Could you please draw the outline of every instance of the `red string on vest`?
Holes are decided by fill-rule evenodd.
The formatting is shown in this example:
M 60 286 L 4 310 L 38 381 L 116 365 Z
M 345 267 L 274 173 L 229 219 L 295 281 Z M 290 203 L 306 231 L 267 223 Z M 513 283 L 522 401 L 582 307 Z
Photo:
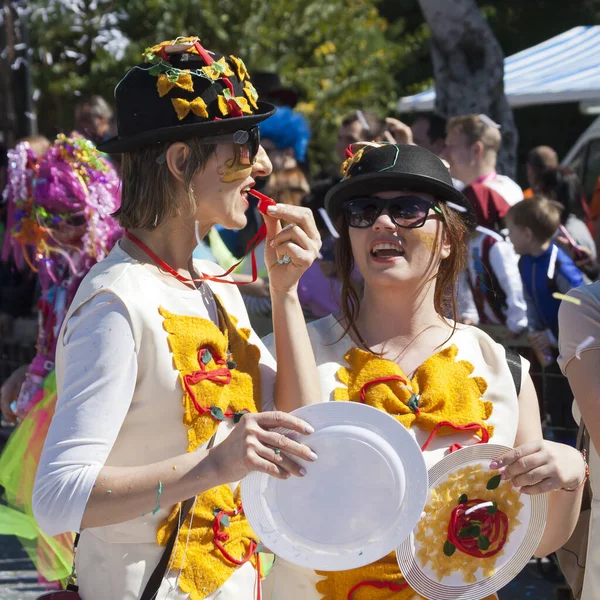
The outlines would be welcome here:
M 447 421 L 440 421 L 434 428 L 426 441 L 420 450 L 424 451 L 428 448 L 436 434 L 437 434 L 441 427 L 446 426 L 458 431 L 476 431 L 481 430 L 481 439 L 477 444 L 488 443 L 490 436 L 488 430 L 482 425 L 478 423 L 472 423 L 465 425 L 457 425 Z M 451 447 L 451 451 L 458 449 L 455 445 Z
M 405 385 L 407 385 L 407 381 L 401 377 L 396 375 L 393 375 L 374 379 L 365 383 L 361 388 L 360 395 L 361 403 L 365 403 L 367 389 L 373 385 L 380 383 L 384 383 L 390 381 L 401 381 Z
M 397 584 L 393 582 L 367 581 L 362 581 L 352 587 L 347 596 L 347 600 L 353 600 L 353 595 L 356 591 L 362 587 L 372 587 L 378 589 L 388 589 L 391 591 L 401 591 L 409 587 L 407 583 Z
M 257 550 L 259 545 L 253 540 L 251 540 L 247 555 L 241 559 L 237 559 L 227 552 L 222 543 L 229 541 L 229 534 L 221 530 L 221 521 L 224 516 L 232 517 L 237 515 L 243 513 L 243 507 L 241 503 L 236 510 L 230 511 L 221 510 L 216 514 L 212 527 L 215 547 L 219 550 L 225 559 L 238 566 L 242 566 L 251 559 L 256 552 L 256 566 L 258 577 L 256 596 L 257 600 L 261 600 L 260 565 L 260 556 Z
M 202 273 L 200 278 L 187 278 L 181 275 L 174 269 L 159 257 L 134 235 L 127 230 L 123 236 L 131 241 L 143 251 L 157 266 L 171 275 L 184 284 L 197 283 L 208 281 L 238 285 L 243 285 L 255 282 L 258 278 L 258 271 L 255 254 L 256 247 L 266 238 L 266 225 L 263 223 L 254 237 L 247 243 L 245 256 L 232 266 L 223 274 L 215 276 Z M 246 258 L 250 253 L 252 264 L 252 277 L 251 281 L 238 282 L 229 280 L 224 278 L 231 274 Z M 276 204 L 273 200 L 258 192 L 251 190 L 249 193 L 253 195 L 261 201 L 265 199 L 270 200 L 274 204 Z
M 486 558 L 494 556 L 502 550 L 507 540 L 508 534 L 508 516 L 498 509 L 494 514 L 489 514 L 486 507 L 477 510 L 467 516 L 465 511 L 485 501 L 480 499 L 472 499 L 454 508 L 451 514 L 448 530 L 448 540 L 460 551 L 470 556 L 478 558 Z M 458 534 L 465 528 L 471 526 L 475 520 L 480 530 L 480 535 L 484 536 L 489 539 L 491 549 L 484 552 L 478 548 L 478 536 L 470 536 L 462 537 Z

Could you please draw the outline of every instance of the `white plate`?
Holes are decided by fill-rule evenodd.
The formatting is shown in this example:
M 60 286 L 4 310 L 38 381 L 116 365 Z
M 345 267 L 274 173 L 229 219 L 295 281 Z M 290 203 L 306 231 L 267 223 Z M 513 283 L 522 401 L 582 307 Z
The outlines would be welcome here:
M 409 585 L 422 596 L 428 600 L 479 600 L 496 592 L 513 580 L 529 561 L 540 541 L 545 527 L 547 511 L 547 498 L 545 494 L 532 496 L 521 494 L 519 500 L 523 505 L 517 517 L 521 524 L 512 531 L 501 554 L 497 558 L 495 564 L 496 572 L 490 577 L 484 577 L 482 569 L 478 570 L 475 575 L 477 582 L 467 585 L 460 570 L 438 581 L 430 563 L 423 568 L 415 556 L 420 546 L 412 532 L 397 550 L 397 557 L 400 569 Z M 510 449 L 504 446 L 492 444 L 477 444 L 457 451 L 447 456 L 429 470 L 429 487 L 434 488 L 443 483 L 451 473 L 465 467 L 480 465 L 488 471 L 490 462 Z M 469 495 L 468 488 L 461 492 Z
M 302 567 L 327 571 L 337 571 L 357 568 L 376 561 L 393 551 L 412 530 L 420 518 L 427 494 L 427 472 L 423 456 L 417 443 L 403 425 L 382 411 L 359 403 L 340 401 L 306 406 L 291 413 L 309 422 L 315 429 L 315 433 L 308 436 L 289 434 L 294 438 L 307 444 L 319 457 L 316 462 L 303 462 L 307 476 L 280 480 L 258 472 L 250 473 L 241 483 L 242 502 L 247 519 L 262 543 L 279 557 Z

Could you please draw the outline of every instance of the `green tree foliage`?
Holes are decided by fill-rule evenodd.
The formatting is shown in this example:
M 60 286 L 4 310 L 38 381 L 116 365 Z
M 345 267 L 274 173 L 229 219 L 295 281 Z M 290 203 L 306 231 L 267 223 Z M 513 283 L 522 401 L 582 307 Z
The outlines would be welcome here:
M 300 92 L 302 100 L 298 107 L 311 120 L 313 128 L 312 159 L 316 168 L 329 161 L 335 140 L 335 130 L 342 116 L 349 111 L 360 108 L 385 112 L 395 104 L 397 66 L 410 55 L 411 47 L 386 34 L 387 22 L 380 16 L 373 0 L 289 0 L 274 2 L 270 0 L 222 0 L 218 2 L 178 0 L 60 0 L 48 6 L 46 0 L 34 0 L 40 4 L 32 13 L 30 33 L 34 52 L 34 82 L 41 92 L 40 121 L 43 132 L 69 127 L 73 106 L 79 94 L 99 93 L 110 99 L 112 90 L 126 69 L 137 62 L 144 48 L 162 40 L 181 35 L 198 34 L 207 47 L 239 55 L 244 59 L 250 71 L 270 70 L 279 72 L 284 82 Z

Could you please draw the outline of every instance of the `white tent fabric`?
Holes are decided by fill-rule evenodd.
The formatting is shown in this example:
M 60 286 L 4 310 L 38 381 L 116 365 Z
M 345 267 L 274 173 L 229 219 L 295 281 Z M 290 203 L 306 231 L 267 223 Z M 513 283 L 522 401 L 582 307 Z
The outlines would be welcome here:
M 504 77 L 505 91 L 509 103 L 513 108 L 531 105 L 600 100 L 600 26 L 579 26 L 505 59 L 504 63 L 505 73 Z M 400 99 L 398 109 L 403 112 L 433 110 L 436 90 L 432 89 L 418 94 Z

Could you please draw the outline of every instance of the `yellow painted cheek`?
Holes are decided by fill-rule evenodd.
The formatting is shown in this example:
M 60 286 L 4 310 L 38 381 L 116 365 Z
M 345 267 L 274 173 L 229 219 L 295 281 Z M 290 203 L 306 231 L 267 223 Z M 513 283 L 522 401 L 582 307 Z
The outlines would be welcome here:
M 438 245 L 437 239 L 437 235 L 435 232 L 433 233 L 426 232 L 419 229 L 413 229 L 412 233 L 419 241 L 427 247 L 429 251 L 433 252 Z
M 245 165 L 240 163 L 237 156 L 235 159 L 230 159 L 226 161 L 226 169 L 221 176 L 221 180 L 225 183 L 230 183 L 234 181 L 247 179 L 251 175 L 252 169 L 252 165 Z

